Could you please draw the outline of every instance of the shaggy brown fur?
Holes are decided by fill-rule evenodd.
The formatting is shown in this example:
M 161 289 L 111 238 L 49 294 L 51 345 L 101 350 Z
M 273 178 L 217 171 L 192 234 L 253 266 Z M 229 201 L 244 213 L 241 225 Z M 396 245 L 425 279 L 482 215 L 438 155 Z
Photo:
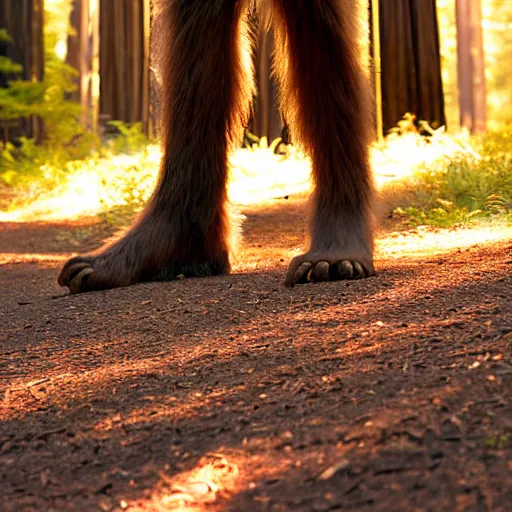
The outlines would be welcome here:
M 251 0 L 157 0 L 155 29 L 162 94 L 161 130 L 163 155 L 158 185 L 141 218 L 121 240 L 93 255 L 74 258 L 66 263 L 59 277 L 59 283 L 77 292 L 119 287 L 153 279 L 172 280 L 178 275 L 199 276 L 229 272 L 228 222 L 226 212 L 226 186 L 229 148 L 240 140 L 248 116 L 253 89 L 247 17 Z M 310 251 L 293 260 L 285 282 L 290 285 L 305 281 L 363 277 L 373 274 L 370 208 L 372 185 L 367 159 L 368 121 L 365 74 L 358 55 L 358 1 L 351 0 L 266 0 L 271 9 L 278 39 L 277 73 L 281 83 L 283 108 L 292 128 L 292 135 L 300 140 L 312 157 L 315 189 Z
M 373 244 L 370 208 L 373 186 L 368 160 L 369 126 L 368 87 L 359 49 L 359 23 L 357 17 L 360 12 L 357 0 L 298 0 L 272 0 L 275 12 L 278 41 L 277 46 L 283 53 L 276 59 L 282 94 L 282 106 L 290 123 L 292 135 L 298 138 L 312 158 L 315 188 L 310 251 L 292 261 L 286 280 L 288 286 L 310 278 L 316 280 L 326 280 L 344 277 L 363 277 L 374 273 L 372 258 Z

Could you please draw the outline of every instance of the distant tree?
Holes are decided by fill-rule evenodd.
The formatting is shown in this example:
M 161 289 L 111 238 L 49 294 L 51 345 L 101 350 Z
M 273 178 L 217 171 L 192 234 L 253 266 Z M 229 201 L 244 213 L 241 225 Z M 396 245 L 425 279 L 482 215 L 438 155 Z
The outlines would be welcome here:
M 89 131 L 98 129 L 98 106 L 100 99 L 99 83 L 100 79 L 99 72 L 99 55 L 100 49 L 99 32 L 100 0 L 73 0 L 72 7 L 69 17 L 69 26 L 67 42 L 67 50 L 66 63 L 79 72 L 75 80 L 76 90 L 73 94 L 73 99 L 81 104 L 81 122 L 84 129 Z
M 488 94 L 487 99 L 488 117 L 492 122 L 492 127 L 496 128 L 505 123 L 509 125 L 512 121 L 512 2 L 505 0 L 483 0 L 483 17 L 486 73 Z
M 44 50 L 43 21 L 44 5 L 43 0 L 1 0 L 0 5 L 0 29 L 3 35 L 0 42 L 0 59 L 3 59 L 3 71 L 0 67 L 0 87 L 7 88 L 10 80 L 21 80 L 29 82 L 42 82 L 44 74 Z M 16 119 L 6 113 L 3 117 L 0 112 L 0 119 L 4 140 L 13 139 L 23 136 L 35 138 L 39 143 L 44 137 L 44 125 L 41 119 L 31 116 Z M 25 91 L 28 95 L 37 93 L 37 88 Z M 9 68 L 5 67 L 10 63 L 15 64 Z
M 392 129 L 407 112 L 416 116 L 417 120 L 425 120 L 435 127 L 446 125 L 441 67 L 440 42 L 436 6 L 436 0 L 397 0 L 392 2 L 381 0 L 379 9 L 380 23 L 381 70 L 382 86 L 382 103 L 384 131 Z
M 255 77 L 257 90 L 253 106 L 253 114 L 248 129 L 250 133 L 260 137 L 265 136 L 271 141 L 279 137 L 285 142 L 289 142 L 287 128 L 278 108 L 278 89 L 276 81 L 271 75 L 272 63 L 272 57 L 274 49 L 274 39 L 272 29 L 267 19 L 258 19 L 257 13 L 253 13 L 253 30 L 257 35 L 254 56 Z
M 150 74 L 150 0 L 100 0 L 100 114 L 103 118 L 131 123 L 140 122 L 146 134 L 151 131 Z
M 70 14 L 68 35 L 67 40 L 67 46 L 66 63 L 78 71 L 80 70 L 81 33 L 82 29 L 81 25 L 82 13 L 82 4 L 81 0 L 73 0 L 72 9 Z M 81 83 L 80 76 L 78 73 L 75 79 L 76 89 L 71 96 L 76 102 L 80 102 L 81 98 Z
M 487 102 L 482 17 L 482 6 L 480 0 L 456 0 L 457 43 L 460 119 L 460 125 L 473 133 L 485 132 L 487 117 Z

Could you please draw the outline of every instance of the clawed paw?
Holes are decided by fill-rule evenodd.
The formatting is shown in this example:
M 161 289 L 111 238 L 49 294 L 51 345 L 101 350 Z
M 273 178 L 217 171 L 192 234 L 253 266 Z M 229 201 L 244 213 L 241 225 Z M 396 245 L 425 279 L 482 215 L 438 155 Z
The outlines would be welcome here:
M 69 288 L 71 294 L 75 294 L 109 289 L 127 286 L 137 283 L 151 281 L 171 281 L 185 277 L 204 277 L 229 273 L 229 261 L 226 253 L 216 260 L 186 263 L 175 263 L 171 262 L 162 269 L 156 267 L 152 269 L 144 268 L 144 261 L 138 261 L 138 265 L 126 266 L 126 259 L 117 254 L 113 257 L 109 255 L 78 257 L 73 258 L 66 263 L 62 269 L 58 278 L 59 285 Z
M 66 263 L 60 273 L 58 280 L 59 285 L 68 287 L 71 294 L 75 294 L 83 292 L 89 291 L 87 284 L 90 276 L 93 272 L 93 268 L 91 262 L 80 258 L 74 258 Z
M 329 261 L 325 259 L 315 259 L 302 256 L 294 259 L 291 263 L 285 279 L 285 286 L 292 287 L 298 284 L 304 284 L 310 282 L 320 282 L 344 280 L 354 280 L 369 277 L 376 274 L 372 263 L 363 263 L 354 259 L 334 259 L 330 258 Z

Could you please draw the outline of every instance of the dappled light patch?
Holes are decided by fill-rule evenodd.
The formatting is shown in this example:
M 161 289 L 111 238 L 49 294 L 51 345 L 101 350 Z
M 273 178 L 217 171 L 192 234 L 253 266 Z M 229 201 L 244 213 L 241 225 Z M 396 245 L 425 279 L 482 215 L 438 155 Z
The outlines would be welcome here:
M 449 230 L 443 230 L 426 227 L 420 227 L 415 230 L 390 233 L 377 238 L 376 244 L 377 248 L 376 252 L 377 258 L 395 258 L 399 259 L 408 258 L 422 259 L 465 249 L 469 247 L 481 244 L 491 244 L 497 242 L 512 239 L 512 227 L 503 224 L 483 225 L 470 228 L 456 228 Z
M 392 134 L 385 139 L 383 143 L 375 144 L 371 153 L 371 160 L 377 184 L 382 187 L 392 182 L 413 177 L 415 173 L 426 170 L 432 171 L 442 169 L 455 160 L 462 159 L 479 160 L 481 157 L 472 145 L 468 135 L 448 135 L 443 128 L 433 132 L 430 137 L 420 136 L 415 130 L 400 135 Z
M 64 263 L 70 257 L 66 254 L 38 253 L 4 253 L 0 252 L 0 265 L 10 264 L 15 263 L 38 263 L 59 262 Z
M 510 242 L 496 242 L 424 259 L 380 259 L 380 276 L 363 282 L 331 283 L 289 291 L 281 286 L 279 273 L 233 275 L 220 278 L 145 285 L 76 297 L 49 298 L 50 273 L 34 265 L 2 266 L 0 278 L 14 288 L 2 301 L 2 359 L 9 377 L 0 408 L 0 456 L 6 468 L 3 493 L 14 506 L 94 509 L 223 511 L 278 507 L 287 510 L 372 507 L 377 502 L 386 504 L 392 487 L 394 506 L 408 511 L 413 504 L 433 499 L 444 506 L 457 497 L 476 504 L 482 492 L 496 503 L 505 503 L 509 405 L 505 392 L 510 380 L 509 318 L 510 272 Z M 470 491 L 459 476 L 469 470 L 481 491 Z M 13 284 L 21 281 L 23 293 Z
M 273 144 L 269 147 L 264 137 L 259 144 L 250 149 L 244 149 L 233 152 L 230 159 L 231 165 L 228 189 L 230 201 L 239 206 L 272 204 L 273 200 L 310 191 L 311 187 L 311 163 L 307 157 L 297 149 L 292 146 L 288 146 L 284 153 L 275 153 Z
M 141 152 L 133 155 L 114 155 L 108 158 L 92 157 L 83 161 L 71 162 L 67 164 L 67 178 L 56 183 L 55 188 L 49 192 L 41 194 L 28 191 L 25 199 L 19 198 L 16 207 L 10 211 L 0 213 L 0 222 L 51 221 L 98 215 L 114 208 L 130 207 L 134 209 L 141 208 L 150 195 L 156 181 L 161 151 L 155 146 L 150 146 Z M 48 166 L 44 171 L 48 176 L 57 171 Z
M 115 217 L 127 212 L 133 214 L 141 209 L 149 197 L 155 185 L 160 161 L 160 151 L 157 146 L 149 146 L 138 153 L 105 157 L 92 157 L 86 160 L 67 164 L 66 179 L 62 182 L 62 170 L 47 166 L 41 171 L 49 178 L 53 174 L 59 177 L 54 190 L 46 193 L 37 190 L 37 184 L 19 197 L 11 211 L 0 212 L 0 222 L 52 221 L 99 215 Z M 310 161 L 297 149 L 290 145 L 281 153 L 275 153 L 276 145 L 270 145 L 263 138 L 259 145 L 250 148 L 234 151 L 230 158 L 231 167 L 228 187 L 229 197 L 233 204 L 239 206 L 272 204 L 275 199 L 306 193 L 311 190 Z M 456 158 L 479 158 L 468 141 L 439 131 L 427 139 L 416 133 L 388 137 L 384 143 L 375 144 L 371 152 L 371 160 L 376 183 L 380 187 L 392 182 L 409 178 L 419 171 L 446 166 L 448 162 Z
M 234 493 L 241 490 L 239 465 L 244 463 L 243 454 L 230 448 L 227 455 L 220 452 L 207 454 L 200 459 L 195 467 L 189 470 L 169 476 L 165 472 L 171 468 L 164 468 L 160 473 L 161 479 L 148 499 L 131 502 L 126 500 L 126 508 L 135 511 L 151 510 L 160 511 L 171 510 L 181 512 L 190 512 L 206 510 L 220 499 L 228 499 Z

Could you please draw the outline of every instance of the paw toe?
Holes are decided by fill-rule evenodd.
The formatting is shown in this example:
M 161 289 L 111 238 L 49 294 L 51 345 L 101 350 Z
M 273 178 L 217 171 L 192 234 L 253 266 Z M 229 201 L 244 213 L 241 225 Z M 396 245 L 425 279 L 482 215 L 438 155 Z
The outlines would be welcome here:
M 302 262 L 299 266 L 295 272 L 292 285 L 305 283 L 308 281 L 308 277 L 313 266 L 311 262 Z
M 366 277 L 366 272 L 364 268 L 360 263 L 356 261 L 357 262 L 353 262 L 354 274 L 354 278 L 356 279 L 360 279 Z
M 344 279 L 348 280 L 353 279 L 354 275 L 354 267 L 351 261 L 347 260 L 344 260 L 339 262 L 334 265 L 334 275 L 336 280 L 344 280 Z
M 93 270 L 90 266 L 85 268 L 84 268 L 79 272 L 69 281 L 67 285 L 69 289 L 71 294 L 76 294 L 84 291 L 87 281 L 89 277 L 92 274 Z
M 90 262 L 79 259 L 71 260 L 63 267 L 58 279 L 59 286 L 69 287 L 70 293 L 75 294 L 85 291 L 85 285 L 93 271 L 93 268 Z
M 330 280 L 330 266 L 329 262 L 325 261 L 319 261 L 313 268 L 311 272 L 310 277 L 311 281 L 318 282 L 325 282 Z

